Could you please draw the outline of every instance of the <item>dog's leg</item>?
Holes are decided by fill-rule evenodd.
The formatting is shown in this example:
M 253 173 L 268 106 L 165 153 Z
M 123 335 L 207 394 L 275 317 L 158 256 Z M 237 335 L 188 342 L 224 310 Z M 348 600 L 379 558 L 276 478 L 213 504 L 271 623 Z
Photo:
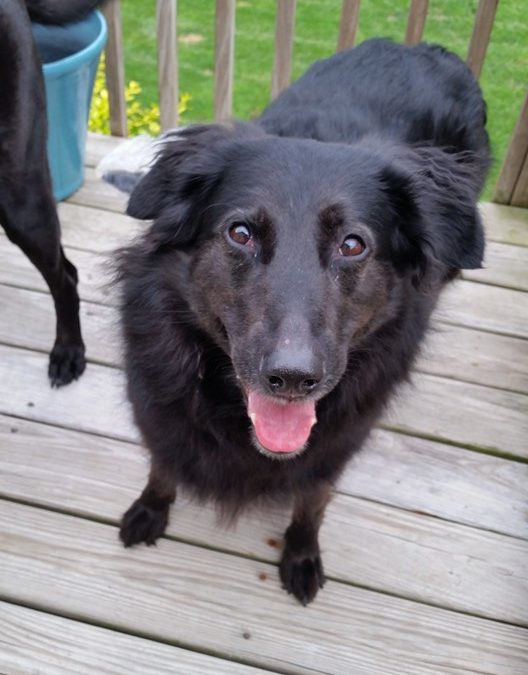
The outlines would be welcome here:
M 50 290 L 56 310 L 56 340 L 50 355 L 49 374 L 52 386 L 58 387 L 67 384 L 81 375 L 85 368 L 85 348 L 82 340 L 79 316 L 79 298 L 77 290 L 77 269 L 66 257 L 60 245 L 60 227 L 53 198 L 47 191 L 41 197 L 40 203 L 33 208 L 3 209 L 2 223 L 10 240 L 19 246 L 43 276 Z M 46 191 L 46 186 L 42 186 L 42 190 Z
M 331 487 L 327 482 L 312 490 L 297 495 L 295 502 L 292 521 L 285 534 L 285 544 L 280 565 L 280 575 L 283 586 L 288 592 L 293 594 L 304 606 L 313 600 L 325 581 L 318 543 L 318 532 L 323 519 L 325 509 L 330 498 Z
M 153 460 L 147 484 L 139 498 L 135 501 L 123 516 L 120 528 L 120 538 L 126 548 L 143 541 L 149 546 L 155 544 L 156 540 L 163 534 L 168 523 L 169 510 L 176 497 L 176 481 L 172 466 Z

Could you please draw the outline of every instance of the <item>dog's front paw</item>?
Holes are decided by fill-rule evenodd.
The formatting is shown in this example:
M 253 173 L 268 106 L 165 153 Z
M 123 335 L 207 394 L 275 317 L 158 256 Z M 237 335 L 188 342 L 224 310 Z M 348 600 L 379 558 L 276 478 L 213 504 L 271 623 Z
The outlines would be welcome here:
M 296 554 L 287 546 L 283 554 L 280 564 L 279 570 L 283 588 L 293 595 L 305 606 L 314 599 L 319 589 L 323 587 L 325 580 L 321 558 L 318 550 L 310 554 Z
M 140 499 L 137 499 L 124 515 L 121 522 L 119 536 L 125 547 L 129 547 L 139 543 L 144 542 L 149 546 L 155 544 L 156 540 L 163 535 L 168 523 L 169 507 L 161 510 L 155 510 L 144 505 Z
M 85 369 L 86 366 L 84 345 L 64 345 L 56 343 L 50 355 L 48 374 L 52 387 L 59 387 L 68 384 L 74 380 L 78 379 Z

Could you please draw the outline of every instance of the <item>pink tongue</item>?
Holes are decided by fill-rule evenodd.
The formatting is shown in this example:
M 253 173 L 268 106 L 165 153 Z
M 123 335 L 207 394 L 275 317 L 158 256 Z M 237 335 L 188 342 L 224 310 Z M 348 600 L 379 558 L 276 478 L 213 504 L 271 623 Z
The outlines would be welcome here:
M 289 402 L 280 403 L 269 397 L 263 396 L 255 392 L 249 392 L 248 401 L 248 413 L 253 423 L 258 441 L 263 447 L 272 452 L 281 453 L 293 452 L 302 448 L 308 440 L 312 426 L 316 423 L 315 406 L 315 401 L 304 401 L 300 403 Z

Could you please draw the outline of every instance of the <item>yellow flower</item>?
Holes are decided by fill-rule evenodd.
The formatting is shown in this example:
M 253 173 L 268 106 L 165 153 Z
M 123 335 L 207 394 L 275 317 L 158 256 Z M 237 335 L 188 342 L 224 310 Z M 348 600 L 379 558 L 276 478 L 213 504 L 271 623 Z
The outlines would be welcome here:
M 125 101 L 127 105 L 127 118 L 129 135 L 133 136 L 144 133 L 155 135 L 160 134 L 160 114 L 159 105 L 154 103 L 145 105 L 136 100 L 142 89 L 138 81 L 130 80 L 125 89 Z M 89 124 L 89 131 L 110 134 L 108 91 L 106 87 L 105 68 L 105 61 L 103 54 L 98 67 L 90 111 Z M 178 104 L 178 114 L 180 118 L 188 109 L 191 98 L 190 94 L 184 92 L 180 97 Z

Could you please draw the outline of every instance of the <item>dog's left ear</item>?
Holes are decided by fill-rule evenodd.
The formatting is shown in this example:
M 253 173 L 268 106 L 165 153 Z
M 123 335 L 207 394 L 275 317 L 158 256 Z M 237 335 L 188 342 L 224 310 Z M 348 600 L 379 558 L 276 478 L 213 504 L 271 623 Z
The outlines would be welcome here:
M 431 268 L 444 268 L 444 276 L 462 269 L 472 269 L 481 267 L 484 251 L 484 234 L 481 220 L 476 203 L 487 169 L 488 159 L 469 152 L 451 153 L 438 148 L 427 147 L 414 149 L 408 154 L 384 169 L 381 175 L 385 193 L 389 196 L 398 225 L 393 235 L 393 247 L 399 256 L 411 262 L 417 270 L 416 278 L 423 278 Z
M 168 137 L 152 168 L 140 181 L 132 192 L 127 209 L 127 214 L 136 218 L 154 221 L 147 237 L 150 244 L 154 250 L 163 246 L 182 246 L 191 242 L 198 232 L 200 225 L 200 219 L 207 197 L 220 180 L 224 169 L 225 159 L 224 147 L 238 134 L 238 127 L 231 128 L 218 125 L 193 125 Z

